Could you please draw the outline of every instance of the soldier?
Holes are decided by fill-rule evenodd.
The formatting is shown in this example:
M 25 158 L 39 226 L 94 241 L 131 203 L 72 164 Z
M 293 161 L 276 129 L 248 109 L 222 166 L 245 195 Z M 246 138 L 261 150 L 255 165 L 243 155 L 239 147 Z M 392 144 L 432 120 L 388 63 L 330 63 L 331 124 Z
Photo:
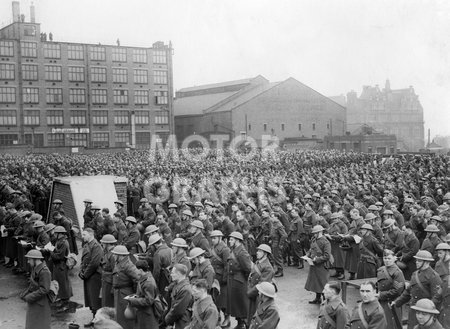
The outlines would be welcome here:
M 435 270 L 439 275 L 441 279 L 442 283 L 442 289 L 440 301 L 440 312 L 439 321 L 444 328 L 450 328 L 450 277 L 449 279 L 450 271 L 450 246 L 446 243 L 440 243 L 436 248 L 439 259 L 435 266 Z
M 434 260 L 431 254 L 427 251 L 419 250 L 417 254 L 415 255 L 417 271 L 412 274 L 410 285 L 403 291 L 402 295 L 395 300 L 394 305 L 398 308 L 409 301 L 411 306 L 415 305 L 419 299 L 428 298 L 437 303 L 439 300 L 441 292 L 441 280 L 438 273 L 437 273 L 429 266 Z M 408 319 L 408 329 L 413 329 L 417 322 L 414 310 L 410 308 Z
M 449 327 L 441 325 L 441 323 L 434 316 L 440 313 L 436 308 L 434 304 L 431 300 L 425 298 L 419 300 L 415 305 L 410 307 L 416 312 L 416 317 L 418 324 L 413 329 L 442 329 Z
M 149 246 L 154 246 L 156 249 L 153 256 L 153 276 L 157 284 L 159 292 L 164 294 L 165 288 L 170 284 L 170 279 L 169 268 L 172 262 L 172 254 L 171 250 L 162 239 L 160 235 L 152 235 L 149 239 Z
M 430 254 L 435 256 L 435 260 L 434 263 L 433 261 L 431 265 L 433 268 L 437 259 L 437 255 L 435 253 L 435 249 L 437 245 L 443 242 L 439 237 L 438 234 L 440 232 L 436 225 L 431 224 L 426 227 L 424 231 L 427 232 L 426 238 L 424 240 L 421 246 L 421 250 L 425 250 L 430 252 Z
M 360 260 L 358 266 L 357 277 L 358 279 L 369 278 L 376 276 L 376 272 L 379 265 L 379 259 L 378 257 L 382 255 L 383 251 L 381 244 L 378 241 L 372 234 L 373 230 L 372 226 L 369 224 L 364 224 L 360 230 L 360 235 L 362 239 L 359 244 L 360 252 Z
M 311 243 L 311 247 L 307 254 L 307 255 L 314 262 L 314 266 L 310 266 L 307 279 L 305 285 L 306 290 L 316 293 L 316 298 L 308 303 L 312 304 L 321 304 L 321 294 L 325 285 L 329 279 L 329 273 L 331 254 L 331 245 L 327 238 L 323 234 L 324 229 L 322 226 L 318 225 L 313 227 L 311 233 L 313 236 Z
M 176 238 L 172 241 L 171 245 L 172 249 L 172 259 L 170 268 L 171 268 L 176 264 L 182 264 L 186 266 L 189 274 L 191 271 L 191 263 L 187 255 L 186 251 L 188 250 L 188 246 L 185 240 L 181 238 Z
M 38 247 L 42 249 L 50 242 L 50 238 L 48 234 L 46 233 L 44 228 L 45 224 L 41 221 L 36 221 L 33 226 L 34 230 L 35 228 L 36 236 L 35 243 L 36 247 Z
M 255 286 L 259 293 L 259 302 L 254 316 L 251 322 L 249 329 L 253 329 L 276 328 L 280 320 L 279 312 L 274 300 L 276 293 L 275 288 L 273 284 L 268 282 L 262 282 Z
M 406 280 L 410 280 L 413 272 L 416 271 L 416 263 L 414 257 L 420 248 L 420 244 L 418 239 L 414 233 L 412 229 L 412 224 L 408 221 L 403 228 L 405 234 L 404 238 L 403 243 L 400 250 L 397 254 L 399 258 L 398 266 L 401 266 Z
M 52 203 L 52 211 L 51 209 L 52 217 L 55 212 L 58 212 L 62 214 L 63 216 L 65 213 L 63 207 L 63 202 L 59 199 L 54 199 Z
M 394 251 L 394 253 L 396 253 L 400 250 L 403 243 L 403 233 L 395 224 L 395 220 L 391 218 L 384 220 L 383 224 L 384 238 L 385 238 L 384 243 L 384 249 L 388 249 Z
M 172 241 L 172 232 L 166 221 L 166 219 L 163 215 L 159 214 L 156 217 L 156 224 L 158 228 L 159 233 L 166 243 L 166 244 L 170 245 Z
M 140 201 L 140 205 L 138 209 L 139 219 L 139 221 L 144 227 L 145 228 L 150 225 L 155 223 L 156 214 L 153 208 L 150 204 L 147 198 L 141 198 Z
M 342 236 L 348 234 L 348 229 L 346 225 L 342 222 L 340 213 L 334 213 L 330 216 L 331 222 L 328 232 L 325 236 L 330 240 L 331 246 L 331 253 L 333 257 L 334 261 L 334 266 L 336 273 L 332 277 L 338 278 L 336 280 L 341 280 L 345 278 L 344 271 L 345 259 L 345 255 L 343 250 L 339 246 L 342 240 Z
M 92 211 L 91 210 L 91 206 L 93 202 L 92 200 L 87 198 L 83 200 L 85 207 L 83 216 L 84 222 L 84 226 L 85 226 L 89 227 L 89 223 L 92 221 L 93 217 Z
M 325 301 L 321 305 L 320 309 L 318 322 L 317 329 L 348 329 L 350 317 L 346 306 L 343 302 L 340 296 L 341 286 L 339 282 L 333 281 L 329 281 L 325 286 L 323 292 Z
M 102 271 L 102 284 L 101 288 L 102 298 L 102 307 L 114 307 L 114 293 L 112 285 L 113 283 L 113 272 L 115 264 L 115 258 L 112 252 L 116 245 L 117 241 L 114 236 L 109 234 L 105 234 L 100 241 L 103 247 L 103 257 L 101 261 Z
M 177 225 L 179 225 L 181 220 L 179 215 L 178 214 L 177 210 L 178 206 L 175 204 L 173 203 L 169 205 L 168 210 L 169 211 L 168 224 L 171 230 L 175 233 L 175 229 Z
M 376 329 L 388 329 L 387 324 L 384 312 L 382 307 L 378 301 L 376 297 L 376 288 L 375 284 L 371 281 L 367 281 L 362 283 L 360 287 L 360 293 L 362 302 L 358 303 L 353 310 L 350 321 L 350 328 L 353 329 L 367 328 Z
M 210 294 L 213 283 L 215 274 L 214 269 L 211 264 L 209 260 L 204 257 L 205 252 L 202 248 L 195 247 L 190 251 L 190 255 L 189 259 L 193 262 L 194 268 L 190 274 L 189 274 L 191 282 L 195 282 L 198 279 L 204 279 L 207 284 L 207 290 Z
M 270 232 L 271 244 L 273 252 L 273 256 L 276 269 L 275 277 L 283 277 L 283 263 L 282 252 L 287 239 L 287 234 L 283 225 L 279 219 L 277 218 L 275 213 L 271 213 L 270 222 L 271 220 L 271 230 Z
M 198 247 L 206 251 L 205 256 L 209 258 L 209 250 L 210 248 L 209 243 L 206 237 L 205 237 L 203 233 L 204 227 L 202 222 L 198 220 L 195 220 L 190 223 L 189 228 L 189 232 L 191 235 L 191 242 L 190 244 L 191 248 Z
M 346 237 L 346 240 L 349 240 L 351 248 L 346 251 L 345 264 L 344 268 L 348 271 L 350 275 L 349 280 L 355 279 L 355 274 L 357 271 L 360 258 L 360 250 L 359 245 L 355 243 L 353 237 Z M 351 209 L 350 212 L 351 224 L 350 222 L 349 233 L 351 235 L 355 235 L 359 233 L 361 227 L 366 224 L 362 217 L 360 217 L 358 209 Z
M 132 216 L 128 216 L 125 220 L 127 232 L 127 236 L 124 238 L 123 243 L 130 252 L 132 254 L 138 253 L 137 252 L 137 245 L 140 239 L 140 233 L 137 227 L 136 228 L 137 220 Z
M 119 213 L 122 220 L 125 220 L 127 216 L 125 211 L 124 209 L 124 205 L 122 201 L 120 200 L 115 200 L 114 203 L 116 207 L 116 212 Z
M 197 279 L 192 285 L 192 294 L 194 299 L 194 303 L 192 309 L 192 322 L 184 329 L 196 329 L 200 328 L 209 329 L 215 329 L 218 322 L 219 313 L 213 301 L 211 296 L 207 294 L 208 289 L 208 285 L 205 279 Z
M 25 329 L 51 329 L 51 312 L 48 295 L 50 289 L 51 275 L 50 271 L 45 264 L 44 258 L 39 250 L 30 250 L 25 256 L 28 260 L 28 264 L 32 267 L 32 272 L 30 278 L 30 283 L 28 287 L 20 296 L 28 305 L 27 309 Z
M 303 248 L 304 242 L 306 238 L 306 233 L 303 226 L 303 222 L 299 215 L 299 211 L 298 208 L 292 208 L 290 212 L 292 219 L 290 226 L 290 230 L 288 238 L 290 244 L 291 250 L 293 257 L 293 266 L 297 266 L 298 269 L 303 269 L 304 265 L 303 264 L 303 259 L 301 258 L 303 255 Z

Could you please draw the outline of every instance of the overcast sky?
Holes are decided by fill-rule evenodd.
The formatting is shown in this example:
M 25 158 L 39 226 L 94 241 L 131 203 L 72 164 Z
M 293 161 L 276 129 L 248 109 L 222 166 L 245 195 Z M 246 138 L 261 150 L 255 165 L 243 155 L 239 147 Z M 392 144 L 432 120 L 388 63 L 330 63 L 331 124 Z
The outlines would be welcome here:
M 55 41 L 112 44 L 119 38 L 122 45 L 151 47 L 152 43 L 159 40 L 168 43 L 171 39 L 174 49 L 174 77 L 175 89 L 197 85 L 253 77 L 260 74 L 272 81 L 280 81 L 292 77 L 328 96 L 344 94 L 353 89 L 360 95 L 363 85 L 384 85 L 386 78 L 390 79 L 391 89 L 414 87 L 424 109 L 425 129 L 431 128 L 431 135 L 450 135 L 450 1 L 388 0 L 384 1 L 364 0 L 291 0 L 160 0 L 35 0 L 37 22 L 41 22 L 41 32 L 53 33 Z M 0 25 L 4 26 L 12 21 L 11 0 L 0 0 Z M 29 19 L 30 0 L 21 0 L 21 12 Z

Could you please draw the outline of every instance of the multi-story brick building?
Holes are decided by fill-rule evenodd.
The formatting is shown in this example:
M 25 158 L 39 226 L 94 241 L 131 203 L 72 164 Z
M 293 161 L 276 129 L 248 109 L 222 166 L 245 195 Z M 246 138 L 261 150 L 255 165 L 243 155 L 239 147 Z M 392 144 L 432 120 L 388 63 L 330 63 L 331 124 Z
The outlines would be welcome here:
M 19 144 L 29 144 L 38 147 L 119 147 L 130 146 L 140 148 L 149 146 L 151 135 L 158 134 L 164 141 L 173 130 L 172 97 L 173 93 L 172 62 L 172 52 L 171 45 L 166 45 L 162 42 L 156 42 L 149 48 L 120 46 L 118 40 L 117 45 L 85 44 L 53 41 L 51 36 L 40 32 L 40 24 L 36 23 L 32 9 L 29 23 L 19 14 L 18 3 L 13 2 L 13 23 L 0 29 L 0 146 Z
M 347 108 L 347 129 L 351 132 L 360 129 L 362 125 L 367 125 L 385 134 L 394 134 L 397 138 L 397 147 L 402 151 L 417 151 L 424 147 L 424 126 L 423 109 L 420 103 L 419 99 L 412 86 L 408 88 L 395 90 L 391 89 L 389 80 L 387 80 L 384 89 L 380 90 L 378 85 L 374 87 L 368 86 L 363 86 L 362 94 L 358 97 L 356 92 L 352 91 L 347 94 L 346 106 Z

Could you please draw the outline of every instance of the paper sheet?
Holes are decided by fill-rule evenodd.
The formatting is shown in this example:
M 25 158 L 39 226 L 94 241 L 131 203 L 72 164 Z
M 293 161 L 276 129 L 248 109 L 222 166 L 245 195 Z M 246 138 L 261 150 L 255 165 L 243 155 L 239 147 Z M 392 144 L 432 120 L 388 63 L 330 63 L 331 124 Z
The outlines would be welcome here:
M 357 235 L 353 235 L 354 241 L 355 239 L 356 244 L 359 244 L 361 242 L 362 238 L 361 237 Z
M 302 256 L 301 258 L 307 261 L 310 266 L 314 266 L 314 262 L 313 261 L 310 257 L 306 256 Z

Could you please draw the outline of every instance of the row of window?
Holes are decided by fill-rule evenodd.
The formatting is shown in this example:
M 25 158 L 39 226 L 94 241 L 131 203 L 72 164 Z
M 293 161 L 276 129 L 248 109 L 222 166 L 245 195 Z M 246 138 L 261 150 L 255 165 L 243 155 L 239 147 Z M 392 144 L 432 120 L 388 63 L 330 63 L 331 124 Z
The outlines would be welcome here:
M 68 81 L 75 82 L 85 82 L 85 67 L 81 66 L 70 66 L 67 68 L 68 76 Z M 62 66 L 58 65 L 45 65 L 45 80 L 50 81 L 62 81 Z M 90 81 L 98 83 L 107 83 L 107 67 L 90 67 Z M 30 64 L 22 64 L 22 80 L 38 81 L 38 65 Z M 0 63 L 0 80 L 15 80 L 15 64 L 4 63 Z M 113 83 L 128 83 L 128 68 L 112 68 L 112 73 Z M 144 69 L 133 69 L 133 82 L 137 84 L 148 84 L 148 70 Z M 168 84 L 168 71 L 154 70 L 154 84 Z
M 17 110 L 0 110 L 0 126 L 17 126 Z M 64 125 L 64 115 L 63 110 L 47 110 L 46 116 L 47 124 L 52 126 L 57 125 Z M 24 125 L 31 126 L 40 126 L 40 110 L 24 110 Z M 84 110 L 70 110 L 70 125 L 87 125 L 87 112 Z M 108 125 L 108 110 L 92 110 L 92 121 L 93 125 Z M 130 124 L 130 112 L 128 111 L 118 110 L 120 111 L 114 111 L 114 125 L 126 125 Z M 142 125 L 146 125 L 150 124 L 150 115 L 149 111 L 135 111 L 135 124 Z M 168 124 L 169 120 L 169 116 L 167 111 L 155 111 L 155 124 Z
M 43 43 L 43 50 L 44 58 L 59 59 L 61 58 L 61 45 L 57 43 Z M 22 57 L 37 57 L 38 51 L 38 44 L 35 42 L 21 41 L 20 46 L 20 52 Z M 85 49 L 83 45 L 67 45 L 67 55 L 69 60 L 85 60 Z M 106 47 L 102 46 L 88 46 L 89 59 L 95 61 L 106 61 Z M 128 58 L 127 48 L 113 47 L 111 51 L 111 59 L 115 62 L 127 62 Z M 133 48 L 131 51 L 132 62 L 137 63 L 148 63 L 148 56 L 147 49 L 141 49 Z M 0 43 L 0 56 L 14 56 L 14 41 L 2 40 Z M 153 63 L 162 64 L 167 64 L 167 56 L 165 50 L 153 50 L 152 53 L 153 59 Z
M 263 126 L 263 131 L 266 132 L 268 127 L 267 123 L 264 123 Z M 285 125 L 283 122 L 280 127 L 281 129 L 281 131 L 285 131 Z M 311 127 L 314 132 L 316 129 L 316 123 L 312 123 L 312 125 Z M 298 131 L 302 131 L 302 124 L 298 124 Z M 250 132 L 252 128 L 251 124 L 248 124 L 248 129 Z M 331 124 L 327 123 L 327 129 L 330 129 L 330 125 Z M 273 131 L 273 128 L 272 129 Z
M 69 88 L 69 104 L 86 104 L 86 89 L 82 88 Z M 46 103 L 51 104 L 63 104 L 63 88 L 46 88 Z M 39 104 L 39 88 L 35 87 L 23 87 L 23 100 L 24 104 Z M 0 87 L 0 103 L 16 103 L 16 87 Z M 91 89 L 91 102 L 95 105 L 106 105 L 108 101 L 107 89 Z M 125 89 L 113 89 L 113 103 L 119 105 L 125 105 L 129 104 L 129 90 Z M 134 90 L 133 93 L 135 105 L 148 105 L 149 103 L 150 95 L 149 90 Z M 156 104 L 161 105 L 168 104 L 168 91 L 162 91 L 158 90 L 154 92 Z

